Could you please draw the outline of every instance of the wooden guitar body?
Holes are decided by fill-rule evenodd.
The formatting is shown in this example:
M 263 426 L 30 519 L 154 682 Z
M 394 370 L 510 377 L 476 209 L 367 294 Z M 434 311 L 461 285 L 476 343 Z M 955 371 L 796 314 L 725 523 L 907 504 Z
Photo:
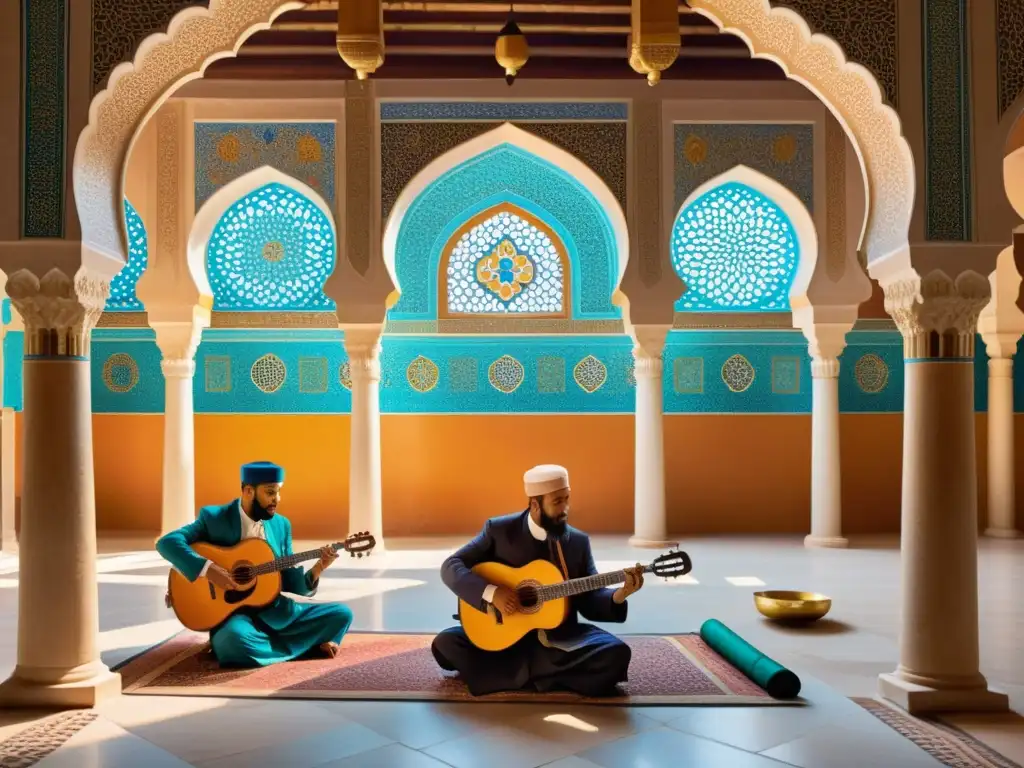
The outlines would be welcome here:
M 462 626 L 471 642 L 480 649 L 490 651 L 500 651 L 512 646 L 532 630 L 543 629 L 555 629 L 563 623 L 567 615 L 569 606 L 567 598 L 556 598 L 537 605 L 524 605 L 513 615 L 505 617 L 494 606 L 488 606 L 486 613 L 460 599 L 459 604 L 459 615 Z M 555 565 L 545 560 L 536 560 L 518 569 L 497 563 L 481 563 L 471 570 L 490 584 L 506 587 L 521 594 L 530 592 L 528 588 L 561 584 L 564 580 L 561 573 Z
M 241 583 L 242 590 L 226 592 L 202 577 L 193 582 L 173 568 L 169 576 L 169 590 L 171 605 L 179 621 L 186 627 L 195 631 L 207 631 L 221 624 L 241 607 L 258 608 L 270 605 L 281 593 L 282 581 L 280 572 L 272 572 L 257 576 L 246 583 Z M 269 544 L 260 538 L 247 539 L 232 547 L 222 547 L 199 542 L 191 546 L 196 553 L 231 572 L 236 572 L 240 567 L 265 565 L 276 558 Z

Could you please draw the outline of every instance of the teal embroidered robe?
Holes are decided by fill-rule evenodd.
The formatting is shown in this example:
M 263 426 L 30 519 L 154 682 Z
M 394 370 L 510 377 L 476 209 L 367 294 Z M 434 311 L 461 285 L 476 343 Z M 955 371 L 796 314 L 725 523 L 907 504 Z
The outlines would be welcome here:
M 211 641 L 219 662 L 236 666 L 261 666 L 296 658 L 326 642 L 339 642 L 351 623 L 352 614 L 346 606 L 339 604 L 301 604 L 282 594 L 270 605 L 252 614 L 237 613 L 211 632 Z M 241 504 L 237 499 L 227 505 L 203 507 L 195 521 L 162 537 L 156 544 L 157 551 L 190 581 L 197 579 L 206 561 L 191 548 L 193 543 L 207 543 L 228 548 L 241 542 Z M 290 522 L 282 515 L 275 515 L 263 524 L 266 541 L 277 558 L 293 554 Z M 281 572 L 283 592 L 312 597 L 319 586 L 300 565 Z

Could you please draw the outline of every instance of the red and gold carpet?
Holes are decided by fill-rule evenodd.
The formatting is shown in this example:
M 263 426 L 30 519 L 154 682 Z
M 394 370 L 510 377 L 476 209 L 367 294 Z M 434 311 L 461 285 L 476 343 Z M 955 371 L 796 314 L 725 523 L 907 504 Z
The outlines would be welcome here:
M 632 648 L 630 679 L 619 698 L 588 699 L 572 694 L 507 693 L 474 698 L 456 676 L 439 669 L 430 651 L 432 634 L 351 633 L 345 637 L 339 656 L 335 659 L 294 661 L 254 670 L 220 669 L 207 649 L 207 635 L 184 631 L 120 666 L 125 694 L 316 699 L 374 699 L 464 701 L 567 701 L 609 704 L 712 705 L 757 705 L 804 704 L 802 700 L 778 702 L 708 647 L 696 634 L 665 636 L 630 636 L 623 638 Z

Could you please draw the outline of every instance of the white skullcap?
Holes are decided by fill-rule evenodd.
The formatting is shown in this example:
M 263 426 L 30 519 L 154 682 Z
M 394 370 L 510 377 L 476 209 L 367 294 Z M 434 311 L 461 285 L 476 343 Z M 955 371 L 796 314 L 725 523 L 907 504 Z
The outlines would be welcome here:
M 568 472 L 564 467 L 556 465 L 540 465 L 532 468 L 524 474 L 524 483 L 527 496 L 536 497 L 557 491 L 569 488 Z

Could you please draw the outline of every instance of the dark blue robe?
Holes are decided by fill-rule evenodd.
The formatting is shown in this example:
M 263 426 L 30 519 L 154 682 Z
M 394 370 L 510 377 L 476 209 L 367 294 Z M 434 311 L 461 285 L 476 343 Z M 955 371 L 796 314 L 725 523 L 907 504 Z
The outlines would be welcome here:
M 239 611 L 211 631 L 211 646 L 220 664 L 235 667 L 257 667 L 298 658 L 328 642 L 340 643 L 354 618 L 349 607 L 336 603 L 300 604 L 282 594 L 272 603 L 263 609 L 247 612 Z M 190 547 L 196 542 L 229 547 L 241 542 L 240 502 L 236 500 L 226 505 L 204 507 L 195 521 L 162 537 L 156 544 L 157 551 L 190 581 L 195 581 L 207 561 Z M 266 541 L 276 557 L 293 555 L 290 521 L 281 515 L 273 515 L 263 526 Z M 319 585 L 301 565 L 281 571 L 282 591 L 308 597 L 314 596 Z
M 627 603 L 617 604 L 612 600 L 615 589 L 606 588 L 571 597 L 567 618 L 559 628 L 545 632 L 544 643 L 535 631 L 510 648 L 496 652 L 482 651 L 471 643 L 460 626 L 445 630 L 435 638 L 432 649 L 441 668 L 458 671 L 473 696 L 511 690 L 548 690 L 566 689 L 588 696 L 616 694 L 616 684 L 626 681 L 630 655 L 629 645 L 602 629 L 580 621 L 579 616 L 591 621 L 621 623 L 627 618 Z M 486 610 L 483 594 L 488 583 L 470 569 L 484 562 L 498 562 L 513 567 L 522 567 L 537 559 L 546 559 L 562 569 L 552 536 L 545 542 L 539 541 L 529 530 L 529 511 L 490 519 L 474 539 L 446 559 L 441 569 L 442 580 L 462 601 Z M 597 574 L 588 535 L 569 526 L 560 539 L 569 579 Z

